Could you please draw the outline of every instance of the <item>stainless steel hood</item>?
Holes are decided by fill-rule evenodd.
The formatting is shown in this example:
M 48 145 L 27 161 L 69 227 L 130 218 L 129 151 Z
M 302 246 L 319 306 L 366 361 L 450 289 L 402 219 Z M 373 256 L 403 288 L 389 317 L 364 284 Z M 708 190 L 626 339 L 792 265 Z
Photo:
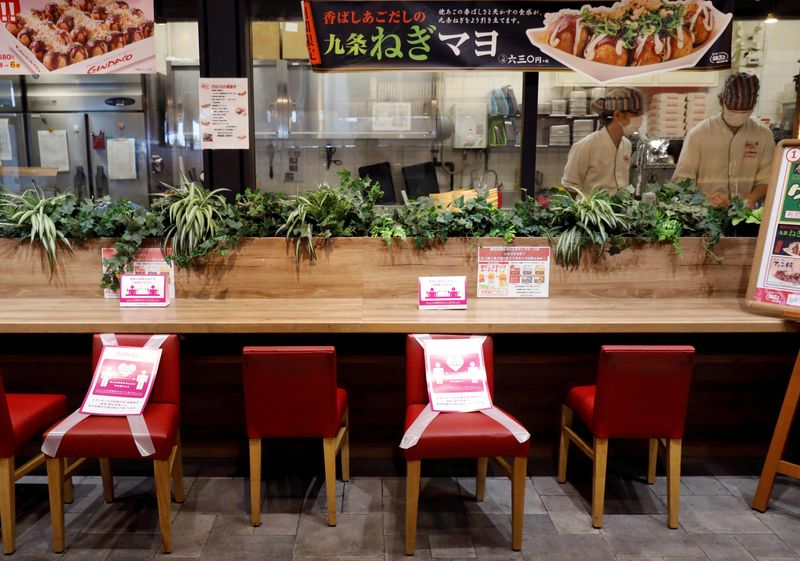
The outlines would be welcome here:
M 143 89 L 142 78 L 137 75 L 99 75 L 95 76 L 46 77 L 30 78 L 26 81 L 28 110 L 32 112 L 118 111 L 143 111 Z

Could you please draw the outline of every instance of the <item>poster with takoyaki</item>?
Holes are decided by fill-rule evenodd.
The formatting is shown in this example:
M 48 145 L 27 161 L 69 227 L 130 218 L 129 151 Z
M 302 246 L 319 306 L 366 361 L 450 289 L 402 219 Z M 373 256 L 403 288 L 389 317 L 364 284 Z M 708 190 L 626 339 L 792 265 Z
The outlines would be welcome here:
M 246 78 L 201 78 L 199 85 L 199 111 L 201 142 L 201 149 L 249 149 L 249 107 L 248 82 Z
M 800 311 L 800 205 L 800 140 L 784 140 L 779 145 L 763 213 L 756 254 L 747 295 L 749 303 L 758 308 Z
M 313 68 L 322 71 L 365 69 L 403 69 L 407 70 L 461 68 L 539 70 L 573 69 L 600 82 L 611 82 L 636 76 L 686 68 L 717 70 L 730 67 L 732 0 L 637 0 L 485 1 L 435 0 L 392 4 L 372 0 L 304 0 L 303 5 L 309 58 Z
M 7 9 L 0 11 L 0 74 L 62 74 L 155 73 L 154 9 L 152 0 L 60 0 L 52 3 L 42 0 L 21 0 L 10 10 L 7 2 L 0 1 L 0 9 L 4 3 Z

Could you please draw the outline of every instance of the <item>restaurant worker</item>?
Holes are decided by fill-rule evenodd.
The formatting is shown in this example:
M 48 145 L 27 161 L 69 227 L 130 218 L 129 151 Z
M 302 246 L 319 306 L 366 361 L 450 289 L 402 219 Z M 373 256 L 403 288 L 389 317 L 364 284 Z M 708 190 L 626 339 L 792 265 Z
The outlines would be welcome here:
M 613 192 L 630 184 L 629 177 L 632 147 L 630 141 L 625 137 L 637 132 L 642 123 L 643 101 L 641 93 L 631 88 L 620 87 L 612 90 L 604 97 L 596 100 L 592 107 L 600 117 L 600 121 L 604 126 L 573 145 L 569 153 L 561 182 L 563 186 L 578 189 L 587 194 L 596 186 L 608 189 Z
M 738 73 L 729 77 L 719 98 L 722 108 L 721 113 L 701 122 L 686 135 L 673 179 L 678 180 L 688 178 L 695 181 L 714 207 L 726 207 L 734 196 L 744 199 L 750 208 L 765 197 L 771 169 L 775 147 L 772 133 L 765 127 L 750 118 L 757 101 L 760 83 L 756 76 L 745 73 Z

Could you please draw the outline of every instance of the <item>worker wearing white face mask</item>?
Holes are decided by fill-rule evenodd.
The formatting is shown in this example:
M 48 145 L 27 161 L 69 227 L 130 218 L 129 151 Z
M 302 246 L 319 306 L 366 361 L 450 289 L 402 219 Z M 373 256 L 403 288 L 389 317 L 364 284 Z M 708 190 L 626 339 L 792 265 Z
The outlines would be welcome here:
M 757 76 L 744 73 L 738 73 L 729 77 L 719 98 L 723 109 L 720 114 L 700 122 L 686 136 L 673 178 L 677 180 L 688 178 L 695 181 L 715 207 L 726 207 L 732 197 L 737 196 L 746 200 L 750 208 L 765 197 L 772 166 L 775 146 L 772 133 L 750 117 L 757 102 L 759 83 Z
M 602 187 L 614 192 L 618 189 L 629 185 L 630 166 L 632 147 L 631 143 L 626 137 L 637 132 L 642 123 L 643 101 L 641 93 L 634 89 L 622 87 L 613 89 L 604 97 L 593 102 L 593 109 L 600 116 L 600 120 L 605 126 L 574 144 L 570 150 L 561 182 L 564 186 L 578 189 L 588 194 L 593 187 Z

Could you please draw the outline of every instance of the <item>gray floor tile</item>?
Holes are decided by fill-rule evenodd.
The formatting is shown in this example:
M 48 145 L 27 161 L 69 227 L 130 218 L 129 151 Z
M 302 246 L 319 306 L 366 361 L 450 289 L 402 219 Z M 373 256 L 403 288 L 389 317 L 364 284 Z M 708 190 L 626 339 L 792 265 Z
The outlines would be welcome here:
M 559 534 L 597 534 L 599 531 L 593 528 L 591 522 L 591 517 L 587 511 L 582 497 L 578 496 L 565 496 L 552 495 L 542 497 L 543 503 L 556 529 Z
M 105 561 L 110 554 L 119 536 L 112 534 L 79 534 L 75 539 L 70 541 L 67 545 L 67 549 L 61 559 L 65 561 Z
M 755 515 L 769 527 L 772 532 L 780 538 L 790 547 L 794 550 L 794 554 L 800 556 L 800 518 L 787 514 L 770 510 L 763 514 L 759 513 Z
M 658 476 L 655 481 L 651 488 L 659 497 L 667 497 L 667 486 L 666 477 L 662 476 Z M 683 480 L 685 478 L 681 478 L 680 489 L 680 496 L 689 496 L 693 494 L 689 488 L 688 488 Z
M 245 478 L 202 478 L 195 482 L 188 494 L 182 510 L 204 514 L 235 514 L 243 512 L 249 512 L 250 506 L 249 481 Z M 262 484 L 262 493 L 265 491 Z
M 350 482 L 345 484 L 344 488 L 342 512 L 353 514 L 377 514 L 382 513 L 382 498 L 383 486 L 380 479 L 372 478 L 353 478 Z
M 160 535 L 156 534 L 145 535 L 137 534 L 121 534 L 115 544 L 108 558 L 108 561 L 129 561 L 153 558 L 157 552 L 161 547 L 161 542 Z
M 708 534 L 695 537 L 696 541 L 711 561 L 755 561 L 754 557 L 737 541 L 735 536 L 727 534 Z
M 472 542 L 470 533 L 464 532 L 452 533 L 432 534 L 428 536 L 430 553 L 433 558 L 468 558 L 472 559 L 476 558 L 476 552 Z
M 617 556 L 688 556 L 703 555 L 703 551 L 695 542 L 693 537 L 682 529 L 671 529 L 667 527 L 666 520 L 659 516 L 637 515 L 609 515 L 604 517 L 604 526 L 601 533 Z
M 750 554 L 757 558 L 766 557 L 778 557 L 795 556 L 795 551 L 776 535 L 770 534 L 736 534 L 737 541 L 747 549 Z
M 737 498 L 733 496 L 689 496 L 681 498 L 680 523 L 689 533 L 770 533 L 769 528 L 758 519 L 756 515 Z
M 730 490 L 720 482 L 717 478 L 710 476 L 686 476 L 681 478 L 681 482 L 695 495 L 727 495 L 731 494 Z
M 201 561 L 261 561 L 274 559 L 287 560 L 292 559 L 295 543 L 294 537 L 289 536 L 248 535 L 250 536 L 229 536 L 209 537 L 199 559 Z
M 511 547 L 511 524 L 510 517 L 498 516 L 496 515 L 485 520 L 488 524 L 478 527 L 470 527 L 470 534 L 475 552 L 478 559 L 523 559 L 522 553 L 513 551 Z M 526 538 L 523 530 L 523 545 Z M 528 515 L 532 516 L 543 516 L 541 515 Z
M 273 535 L 296 536 L 300 514 L 261 514 L 261 525 L 257 527 L 252 527 L 249 514 L 242 513 L 235 515 L 217 515 L 210 533 L 217 535 Z
M 555 495 L 580 495 L 579 491 L 568 481 L 563 484 L 558 483 L 557 478 L 550 476 L 540 477 L 542 476 L 535 476 L 531 478 L 535 488 L 540 496 Z
M 386 477 L 381 479 L 382 483 L 382 492 L 383 496 L 387 496 L 404 497 L 406 494 L 406 478 L 402 477 Z
M 429 532 L 433 531 L 446 532 L 451 530 L 468 528 L 467 512 L 464 507 L 464 502 L 459 496 L 453 497 L 440 496 L 440 497 L 421 498 L 418 509 L 417 526 L 418 532 Z M 384 497 L 383 508 L 383 524 L 385 533 L 396 533 L 405 531 L 405 498 Z
M 614 556 L 608 545 L 600 535 L 546 535 L 544 536 L 530 536 L 524 540 L 522 549 L 525 561 L 614 561 Z
M 39 556 L 43 558 L 56 557 L 52 552 L 52 536 L 49 512 L 17 537 L 15 557 L 30 556 Z M 79 514 L 69 513 L 65 515 L 65 544 L 67 548 L 76 540 L 87 521 L 86 517 Z
M 295 558 L 342 556 L 351 556 L 366 557 L 383 555 L 385 550 L 384 543 L 383 516 L 379 514 L 342 514 L 337 517 L 337 524 L 336 528 L 328 527 L 324 518 L 305 514 L 301 516 L 296 541 Z
M 545 514 L 524 515 L 523 531 L 523 535 L 552 535 L 557 533 L 555 525 L 549 515 Z
M 385 545 L 385 561 L 407 561 L 412 558 L 415 561 L 431 561 L 431 556 L 426 534 L 417 534 L 415 553 L 413 557 L 408 557 L 405 553 L 405 533 L 390 533 L 384 535 Z

